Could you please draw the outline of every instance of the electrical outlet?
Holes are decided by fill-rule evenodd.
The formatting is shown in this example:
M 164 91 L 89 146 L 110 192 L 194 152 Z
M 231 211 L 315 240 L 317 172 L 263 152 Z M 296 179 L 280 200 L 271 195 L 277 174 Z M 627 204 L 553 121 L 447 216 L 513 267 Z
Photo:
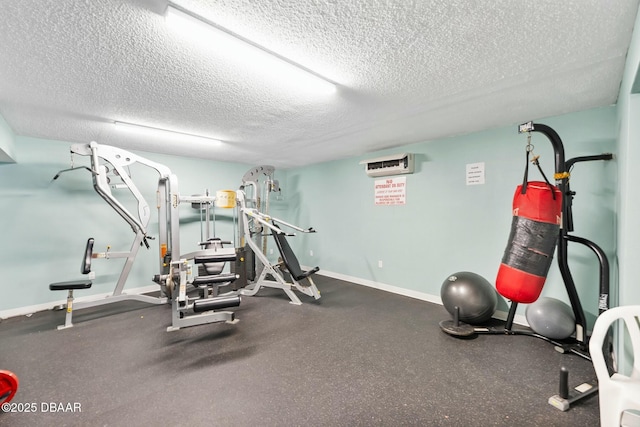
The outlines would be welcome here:
M 269 250 L 269 254 L 271 254 L 272 256 L 273 252 L 273 248 L 270 248 Z
M 311 250 L 309 252 L 311 257 L 312 255 L 313 257 L 313 250 Z
M 381 260 L 378 261 L 378 266 L 379 268 L 383 268 L 383 261 Z

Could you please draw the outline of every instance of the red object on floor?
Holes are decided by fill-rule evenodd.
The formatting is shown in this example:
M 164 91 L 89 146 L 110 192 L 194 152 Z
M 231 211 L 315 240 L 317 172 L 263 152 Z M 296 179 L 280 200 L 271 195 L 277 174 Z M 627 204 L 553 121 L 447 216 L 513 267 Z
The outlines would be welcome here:
M 18 378 L 15 374 L 9 371 L 4 370 L 0 370 L 0 404 L 7 403 L 12 400 L 16 393 L 18 388 L 19 383 Z

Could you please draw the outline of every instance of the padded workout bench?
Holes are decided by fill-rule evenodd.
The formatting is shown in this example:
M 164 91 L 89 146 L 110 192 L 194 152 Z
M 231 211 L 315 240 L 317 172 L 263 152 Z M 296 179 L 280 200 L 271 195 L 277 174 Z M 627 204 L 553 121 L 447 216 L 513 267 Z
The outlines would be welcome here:
M 294 289 L 317 300 L 321 297 L 318 289 L 313 281 L 311 276 L 319 270 L 319 266 L 307 271 L 302 270 L 298 260 L 288 243 L 285 233 L 279 228 L 275 221 L 272 220 L 268 226 L 272 229 L 272 233 L 281 256 L 282 262 L 274 265 L 273 266 L 251 239 L 246 241 L 263 264 L 263 269 L 252 288 L 246 288 L 240 291 L 242 295 L 254 296 L 261 287 L 268 287 L 282 289 L 290 299 L 290 304 L 301 305 L 302 303 L 298 296 L 294 293 Z M 290 273 L 291 278 L 291 282 L 286 281 L 282 273 L 281 264 L 284 264 L 285 269 Z M 306 278 L 305 285 L 299 282 Z M 272 279 L 268 279 L 269 275 Z
M 317 266 L 310 270 L 306 271 L 302 270 L 298 260 L 287 241 L 284 233 L 278 233 L 274 232 L 273 236 L 284 263 L 287 269 L 294 279 L 297 281 L 305 279 L 309 279 L 311 275 L 319 271 L 319 267 Z M 313 285 L 309 282 L 309 286 Z M 273 221 L 272 224 L 276 225 Z
M 73 291 L 79 289 L 87 289 L 92 287 L 92 279 L 85 279 L 83 280 L 77 280 L 52 283 L 49 285 L 49 289 L 53 291 L 62 290 L 68 290 L 66 310 L 65 324 L 57 327 L 58 330 L 69 328 L 73 326 L 72 320 L 73 310 Z M 81 273 L 85 275 L 89 274 L 91 271 L 91 262 L 93 250 L 94 240 L 93 238 L 89 238 L 87 242 L 84 256 L 81 268 Z

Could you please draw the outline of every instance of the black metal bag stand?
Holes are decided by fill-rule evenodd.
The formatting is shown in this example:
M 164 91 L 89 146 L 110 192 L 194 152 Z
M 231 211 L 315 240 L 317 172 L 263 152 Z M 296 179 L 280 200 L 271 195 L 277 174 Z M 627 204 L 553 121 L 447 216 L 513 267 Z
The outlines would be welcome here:
M 568 263 L 568 242 L 575 242 L 586 246 L 594 252 L 599 262 L 599 314 L 609 308 L 609 264 L 606 254 L 598 245 L 586 239 L 568 234 L 573 231 L 572 201 L 575 192 L 570 190 L 569 179 L 569 172 L 575 163 L 589 161 L 610 160 L 614 157 L 609 153 L 597 155 L 578 157 L 566 160 L 562 141 L 557 133 L 549 126 L 528 122 L 519 126 L 519 133 L 532 132 L 539 132 L 545 135 L 553 146 L 555 157 L 555 184 L 562 194 L 562 219 L 557 246 L 557 254 L 558 264 L 576 322 L 575 337 L 560 341 L 554 340 L 527 329 L 512 329 L 518 303 L 512 301 L 504 327 L 494 326 L 472 326 L 460 322 L 455 314 L 453 320 L 447 320 L 439 323 L 444 332 L 454 336 L 469 336 L 475 334 L 514 335 L 532 336 L 546 341 L 554 345 L 556 350 L 562 353 L 573 353 L 591 362 L 588 346 L 587 321 Z M 559 393 L 549 399 L 549 403 L 555 407 L 564 411 L 573 403 L 593 395 L 598 389 L 595 380 L 591 383 L 584 383 L 574 389 L 568 390 L 568 372 L 563 366 L 560 371 Z M 605 348 L 610 349 L 610 339 L 606 339 Z M 610 372 L 612 363 L 608 360 Z M 609 350 L 604 353 L 610 355 Z

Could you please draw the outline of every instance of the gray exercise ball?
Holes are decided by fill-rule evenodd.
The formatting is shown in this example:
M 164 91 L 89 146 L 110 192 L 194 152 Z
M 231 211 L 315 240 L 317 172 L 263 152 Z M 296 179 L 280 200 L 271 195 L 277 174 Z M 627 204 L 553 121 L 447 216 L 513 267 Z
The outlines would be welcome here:
M 459 320 L 471 324 L 480 324 L 489 320 L 493 315 L 497 307 L 498 298 L 494 287 L 484 278 L 476 273 L 463 271 L 452 274 L 443 282 L 441 289 L 441 298 L 444 306 L 451 315 L 454 315 L 456 305 L 459 309 Z
M 575 317 L 571 307 L 558 299 L 547 297 L 542 297 L 526 307 L 525 316 L 529 325 L 533 331 L 545 337 L 552 339 L 564 339 L 570 337 L 575 330 Z

